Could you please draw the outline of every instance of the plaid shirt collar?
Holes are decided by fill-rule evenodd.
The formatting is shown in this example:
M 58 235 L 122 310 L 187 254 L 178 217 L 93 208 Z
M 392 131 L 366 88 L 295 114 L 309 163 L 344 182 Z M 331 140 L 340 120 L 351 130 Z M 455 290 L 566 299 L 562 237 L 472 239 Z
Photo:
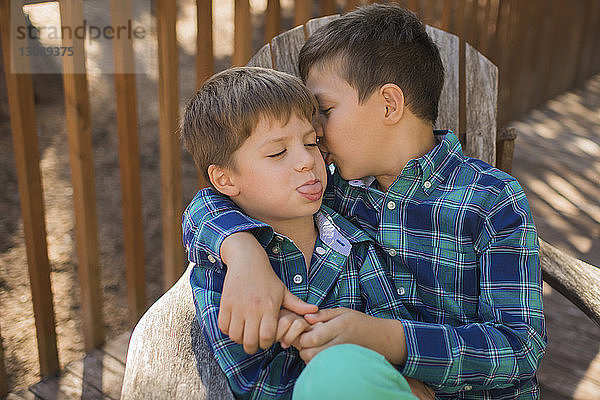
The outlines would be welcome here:
M 368 235 L 349 222 L 339 214 L 327 206 L 323 205 L 315 215 L 314 218 L 319 234 L 319 239 L 322 243 L 338 253 L 347 257 L 350 253 L 351 249 L 351 244 L 354 243 L 373 241 Z M 276 233 L 271 226 L 257 220 L 254 220 L 259 229 L 256 233 L 256 237 L 260 244 L 266 248 L 272 241 L 275 237 Z
M 430 151 L 419 158 L 410 160 L 403 169 L 402 172 L 392 184 L 389 189 L 392 192 L 398 192 L 399 186 L 398 182 L 403 179 L 420 179 L 425 193 L 429 195 L 439 184 L 445 180 L 448 176 L 464 158 L 461 145 L 457 137 L 452 131 L 446 130 L 435 130 L 434 134 L 437 145 Z M 353 180 L 347 182 L 350 186 L 367 189 L 376 189 L 375 177 L 369 176 L 361 179 Z

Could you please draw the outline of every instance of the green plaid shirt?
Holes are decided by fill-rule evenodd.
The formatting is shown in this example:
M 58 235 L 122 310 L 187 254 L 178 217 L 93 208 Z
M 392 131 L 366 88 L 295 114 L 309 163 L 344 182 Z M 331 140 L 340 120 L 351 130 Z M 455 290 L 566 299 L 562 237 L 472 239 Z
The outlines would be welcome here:
M 324 202 L 375 239 L 381 253 L 386 254 L 386 265 L 402 304 L 397 310 L 404 325 L 409 359 L 400 370 L 403 375 L 421 380 L 435 389 L 438 398 L 485 399 L 539 398 L 539 392 L 535 373 L 544 354 L 546 339 L 542 302 L 542 288 L 537 235 L 528 202 L 520 185 L 514 178 L 481 161 L 464 156 L 458 138 L 452 132 L 440 131 L 436 133 L 437 146 L 421 158 L 410 160 L 386 193 L 379 191 L 373 178 L 347 182 L 335 173 L 329 179 Z M 217 258 L 222 241 L 227 235 L 250 228 L 236 217 L 232 202 L 208 196 L 203 197 L 201 245 Z
M 275 272 L 293 294 L 305 301 L 323 308 L 345 307 L 362 311 L 374 316 L 385 318 L 401 318 L 397 311 L 401 305 L 401 300 L 377 253 L 371 238 L 325 205 L 315 216 L 319 232 L 308 272 L 302 252 L 287 238 L 274 232 L 270 226 L 239 213 L 239 222 L 252 227 L 252 231 L 266 251 Z M 270 398 L 290 398 L 295 382 L 305 365 L 296 348 L 282 349 L 278 343 L 266 350 L 260 350 L 254 355 L 245 354 L 242 346 L 235 343 L 219 330 L 217 322 L 225 269 L 218 259 L 198 246 L 199 221 L 197 212 L 201 205 L 202 196 L 213 190 L 206 189 L 200 191 L 184 213 L 184 237 L 190 261 L 195 263 L 190 279 L 199 322 L 216 359 L 228 378 L 231 387 L 237 398 L 265 399 Z

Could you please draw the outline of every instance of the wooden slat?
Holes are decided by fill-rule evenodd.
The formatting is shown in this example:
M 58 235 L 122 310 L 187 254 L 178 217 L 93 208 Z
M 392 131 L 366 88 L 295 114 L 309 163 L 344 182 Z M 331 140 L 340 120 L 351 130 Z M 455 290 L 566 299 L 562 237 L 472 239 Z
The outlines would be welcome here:
M 104 340 L 104 326 L 102 312 L 102 301 L 99 266 L 98 231 L 91 126 L 90 106 L 85 65 L 85 56 L 83 39 L 71 38 L 65 35 L 62 46 L 73 47 L 73 57 L 63 57 L 65 105 L 73 190 L 73 199 L 75 211 L 75 224 L 77 241 L 78 269 L 81 291 L 81 312 L 83 319 L 84 340 L 86 352 L 100 345 Z M 60 1 L 61 21 L 63 27 L 76 27 L 83 25 L 83 3 L 75 0 Z
M 363 1 L 359 0 L 346 0 L 345 9 L 346 12 L 349 12 L 355 9 L 361 5 Z
M 161 188 L 161 201 L 164 289 L 168 289 L 179 277 L 183 271 L 183 254 L 181 242 L 181 226 L 180 221 L 182 210 L 181 161 L 181 155 L 179 141 L 176 134 L 178 127 L 179 86 L 178 75 L 178 52 L 176 34 L 176 3 L 170 0 L 157 0 L 156 6 L 159 58 L 159 103 L 160 111 L 159 126 L 160 148 Z
M 321 27 L 328 24 L 332 20 L 339 18 L 339 14 L 333 14 L 335 15 L 323 16 L 325 17 L 316 18 L 309 20 L 305 25 L 306 37 L 310 36 L 317 30 Z
M 445 69 L 445 75 L 444 84 L 438 106 L 438 118 L 435 125 L 436 129 L 449 129 L 458 134 L 459 126 L 459 51 L 459 39 L 457 36 L 430 26 L 426 26 L 427 32 L 439 49 L 441 58 Z
M 516 129 L 513 127 L 506 127 L 499 130 L 496 145 L 497 143 L 496 156 L 496 162 L 495 167 L 510 174 L 512 173 L 512 163 L 514 152 L 515 140 L 517 136 Z
M 265 42 L 268 43 L 272 40 L 272 38 L 279 34 L 281 30 L 281 11 L 280 0 L 268 0 L 265 15 Z
M 422 17 L 422 13 L 419 4 L 419 0 L 409 0 L 408 3 L 408 8 L 417 14 L 419 17 L 420 18 Z
M 200 87 L 207 78 L 214 74 L 214 64 L 213 41 L 212 29 L 213 25 L 212 18 L 212 0 L 196 0 L 197 10 L 197 21 L 196 56 L 196 88 Z
M 297 27 L 275 37 L 271 43 L 271 48 L 273 59 L 275 69 L 289 73 L 296 76 L 299 76 L 298 66 L 297 64 L 299 52 L 305 41 L 304 26 L 297 26 Z
M 20 203 L 23 225 L 35 323 L 41 376 L 45 376 L 58 372 L 59 366 L 55 327 L 55 318 L 50 280 L 50 267 L 48 258 L 42 184 L 39 163 L 39 152 L 33 86 L 28 59 L 24 57 L 17 59 L 24 64 L 14 65 L 19 74 L 11 73 L 10 39 L 11 14 L 9 3 L 16 7 L 19 3 L 2 0 L 0 4 L 0 36 L 2 40 L 2 50 L 10 115 Z M 14 14 L 22 20 L 15 25 L 25 26 L 25 19 L 21 11 Z
M 538 18 L 539 11 L 535 8 L 535 0 L 519 3 L 519 25 L 518 29 L 519 45 L 512 62 L 512 66 L 510 74 L 510 106 L 507 110 L 511 120 L 520 116 L 525 110 L 526 104 L 524 104 L 531 89 L 531 85 L 533 81 L 533 75 L 537 72 L 532 69 L 532 58 L 536 43 L 535 39 L 539 32 L 539 24 L 531 24 L 532 19 Z
M 537 0 L 537 9 L 539 14 L 538 21 L 540 32 L 538 36 L 539 40 L 536 40 L 537 54 L 537 59 L 534 65 L 533 69 L 535 73 L 533 77 L 534 80 L 529 99 L 528 107 L 541 105 L 546 99 L 544 97 L 544 90 L 547 85 L 546 81 L 552 57 L 552 52 L 554 47 L 553 38 L 553 32 L 556 28 L 552 16 L 554 2 L 549 2 L 545 0 Z M 538 7 L 543 3 L 545 7 Z
M 442 12 L 440 20 L 439 26 L 442 30 L 449 31 L 451 30 L 452 10 L 452 5 L 451 0 L 443 0 L 442 3 Z
M 325 16 L 330 15 L 336 14 L 337 13 L 336 6 L 336 1 L 334 0 L 322 0 L 321 3 L 321 14 Z
M 60 377 L 53 376 L 46 378 L 40 382 L 30 387 L 30 391 L 44 400 L 77 400 L 81 399 L 92 400 L 113 400 L 109 397 L 104 395 L 93 386 L 72 373 L 68 372 Z
M 250 58 L 252 53 L 252 39 L 250 5 L 248 0 L 235 0 L 234 25 L 234 51 L 232 61 L 233 66 L 242 66 L 246 64 Z
M 465 60 L 466 74 L 465 78 L 466 84 L 466 149 L 465 154 L 478 158 L 490 164 L 495 166 L 496 150 L 496 133 L 497 89 L 498 82 L 497 75 L 497 67 L 470 45 L 466 44 Z
M 0 398 L 4 396 L 8 393 L 8 378 L 7 378 L 4 352 L 2 341 L 1 329 L 0 332 Z
M 132 38 L 113 39 L 115 89 L 117 122 L 117 129 L 119 140 L 119 156 L 121 183 L 125 260 L 129 317 L 132 327 L 142 315 L 146 308 L 145 289 L 144 250 L 144 238 L 142 207 L 140 160 L 138 137 L 137 102 L 134 58 Z M 133 18 L 132 11 L 133 4 L 132 0 L 111 0 L 111 17 L 113 26 L 124 26 Z
M 248 63 L 247 66 L 251 66 L 267 68 L 273 68 L 273 64 L 271 54 L 270 44 L 267 43 L 254 55 Z
M 312 1 L 300 0 L 295 0 L 294 5 L 294 25 L 302 25 L 311 18 L 312 6 Z
M 591 66 L 591 62 L 594 53 L 593 50 L 594 42 L 596 41 L 600 42 L 597 36 L 593 35 L 596 28 L 596 24 L 600 23 L 600 2 L 596 0 L 586 0 L 585 3 L 586 10 L 585 14 L 584 31 L 583 38 L 580 49 L 580 54 L 575 85 L 581 85 L 586 79 L 590 77 L 592 73 Z
M 596 267 L 574 258 L 559 250 L 540 239 L 540 254 L 541 266 L 544 280 L 563 295 L 584 312 L 587 316 L 600 325 L 600 268 Z
M 571 3 L 571 12 L 569 15 L 568 25 L 570 28 L 568 31 L 568 46 L 567 57 L 568 61 L 564 72 L 565 76 L 565 82 L 563 92 L 573 87 L 576 83 L 577 71 L 579 60 L 582 56 L 582 48 L 581 43 L 583 42 L 586 17 L 586 9 L 583 1 L 579 1 Z
M 65 367 L 67 371 L 80 378 L 106 396 L 112 399 L 120 400 L 121 390 L 125 368 L 125 364 L 106 354 L 99 350 L 95 350 L 85 355 L 84 358 L 71 363 Z
M 458 137 L 464 146 L 465 140 L 466 119 L 465 110 L 465 65 L 464 61 L 465 57 L 465 41 L 464 37 L 465 25 L 466 0 L 459 0 L 456 13 L 456 18 L 454 26 L 454 32 L 459 38 L 459 122 Z

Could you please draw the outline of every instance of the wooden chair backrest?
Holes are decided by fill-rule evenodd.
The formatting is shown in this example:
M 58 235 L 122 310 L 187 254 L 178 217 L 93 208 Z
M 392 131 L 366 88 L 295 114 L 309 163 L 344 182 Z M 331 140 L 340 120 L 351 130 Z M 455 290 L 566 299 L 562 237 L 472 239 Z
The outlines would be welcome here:
M 481 159 L 492 165 L 496 165 L 496 132 L 498 80 L 498 68 L 474 48 L 465 42 L 465 51 L 461 52 L 459 38 L 455 35 L 430 26 L 426 26 L 427 32 L 438 46 L 445 70 L 445 81 L 439 104 L 439 115 L 435 125 L 435 129 L 449 129 L 455 132 L 461 140 L 465 154 Z M 298 54 L 307 37 L 320 28 L 340 16 L 334 15 L 309 20 L 304 26 L 298 26 L 275 37 L 254 55 L 247 65 L 272 68 L 298 76 Z M 465 128 L 461 129 L 461 114 L 458 106 L 464 102 L 463 116 Z M 466 65 L 464 79 L 459 79 L 460 65 Z M 465 59 L 460 59 L 461 54 Z

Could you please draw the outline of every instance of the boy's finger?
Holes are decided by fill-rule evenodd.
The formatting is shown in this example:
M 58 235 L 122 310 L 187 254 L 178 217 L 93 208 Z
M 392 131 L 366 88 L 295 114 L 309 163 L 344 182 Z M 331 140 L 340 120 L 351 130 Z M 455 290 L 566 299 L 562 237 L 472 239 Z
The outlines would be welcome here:
M 218 326 L 221 331 L 222 332 L 227 335 L 229 334 L 229 329 L 231 317 L 231 314 L 229 309 L 221 307 L 218 314 Z
M 303 301 L 286 289 L 284 293 L 283 299 L 282 306 L 283 307 L 295 313 L 300 315 L 304 315 L 310 313 L 315 313 L 319 311 L 318 306 L 307 303 Z
M 311 324 L 314 324 L 318 322 L 326 322 L 348 311 L 344 308 L 335 308 L 333 309 L 322 309 L 315 313 L 304 314 L 305 319 Z
M 244 351 L 248 354 L 252 354 L 256 353 L 258 349 L 259 323 L 254 319 L 248 319 L 245 323 L 243 334 L 243 343 Z
M 274 316 L 270 315 L 264 315 L 261 321 L 259 331 L 259 345 L 261 349 L 266 349 L 272 345 L 275 341 L 278 327 L 277 320 Z
M 244 326 L 245 322 L 243 318 L 238 318 L 234 315 L 230 318 L 229 330 L 228 335 L 232 341 L 239 344 L 243 344 Z
M 308 331 L 300 337 L 299 342 L 302 348 L 314 348 L 322 346 L 327 343 L 331 341 L 336 337 L 339 332 L 336 331 L 335 327 L 332 329 L 327 325 L 319 321 L 310 331 Z
M 290 327 L 286 333 L 281 340 L 282 344 L 285 344 L 285 348 L 291 346 L 292 344 L 305 329 L 309 326 L 307 322 L 299 318 L 292 322 Z

